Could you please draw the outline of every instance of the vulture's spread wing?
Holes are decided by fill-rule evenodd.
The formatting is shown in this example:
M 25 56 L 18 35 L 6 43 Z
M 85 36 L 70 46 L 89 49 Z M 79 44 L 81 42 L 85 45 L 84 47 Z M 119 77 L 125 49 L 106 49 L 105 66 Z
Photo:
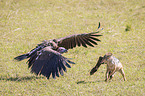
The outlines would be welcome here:
M 94 47 L 94 45 L 97 45 L 97 43 L 95 42 L 100 41 L 98 38 L 95 37 L 103 36 L 99 34 L 98 35 L 99 31 L 95 32 L 87 33 L 81 34 L 71 35 L 63 38 L 57 39 L 55 40 L 58 42 L 58 46 L 63 47 L 67 49 L 71 49 L 77 46 L 80 46 L 87 47 L 87 45 Z M 99 30 L 100 27 L 100 22 L 98 28 Z
M 33 72 L 37 74 L 38 75 L 42 74 L 43 75 L 47 77 L 49 80 L 49 78 L 52 73 L 52 77 L 55 78 L 56 76 L 59 77 L 59 72 L 62 76 L 63 75 L 63 71 L 67 72 L 66 71 L 66 65 L 69 69 L 70 68 L 72 67 L 68 64 L 74 64 L 76 63 L 72 62 L 66 58 L 61 55 L 61 54 L 56 51 L 53 50 L 48 47 L 45 47 L 45 48 L 32 55 L 28 61 L 28 65 L 30 65 L 27 67 L 31 68 L 31 72 Z

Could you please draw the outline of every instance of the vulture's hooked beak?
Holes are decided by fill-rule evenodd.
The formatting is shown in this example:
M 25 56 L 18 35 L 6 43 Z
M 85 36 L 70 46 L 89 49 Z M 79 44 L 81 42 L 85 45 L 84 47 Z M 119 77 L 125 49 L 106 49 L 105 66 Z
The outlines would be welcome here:
M 59 47 L 57 51 L 62 54 L 63 53 L 67 53 L 69 51 L 63 47 Z
M 67 53 L 68 51 L 69 50 L 65 49 L 64 48 L 63 53 Z

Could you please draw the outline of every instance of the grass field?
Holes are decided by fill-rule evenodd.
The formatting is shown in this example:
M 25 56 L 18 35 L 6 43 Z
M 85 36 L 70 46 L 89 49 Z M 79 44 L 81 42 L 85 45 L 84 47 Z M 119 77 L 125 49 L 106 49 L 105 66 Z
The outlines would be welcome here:
M 0 0 L 0 92 L 1 96 L 19 96 L 17 95 L 26 96 L 92 96 L 145 96 L 145 4 L 144 0 Z M 63 56 L 70 58 L 76 63 L 72 68 L 67 70 L 67 73 L 60 77 L 55 79 L 50 78 L 48 81 L 44 76 L 35 76 L 35 74 L 31 74 L 26 63 L 26 60 L 19 62 L 14 61 L 13 58 L 18 55 L 28 52 L 33 48 L 39 43 L 44 40 L 46 40 L 63 37 L 68 35 L 82 33 L 88 33 L 96 30 L 99 22 L 101 23 L 101 27 L 105 29 L 101 33 L 103 36 L 100 38 L 101 40 L 96 47 L 92 48 L 92 47 L 85 48 L 81 47 L 74 48 L 73 50 L 69 50 L 68 54 L 63 54 Z M 126 76 L 127 81 L 124 82 L 122 76 L 118 73 L 116 73 L 114 78 L 110 82 L 105 82 L 106 65 L 102 65 L 99 69 L 94 75 L 90 76 L 89 74 L 90 70 L 94 67 L 97 61 L 99 56 L 103 56 L 106 52 L 111 52 L 122 62 Z

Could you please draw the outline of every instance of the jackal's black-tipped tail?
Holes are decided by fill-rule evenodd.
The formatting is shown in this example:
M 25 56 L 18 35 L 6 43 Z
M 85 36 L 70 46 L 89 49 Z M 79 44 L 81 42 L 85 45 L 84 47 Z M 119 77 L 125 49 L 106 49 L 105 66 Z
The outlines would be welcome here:
M 28 58 L 28 54 L 24 54 L 19 56 L 18 56 L 14 58 L 15 60 L 20 61 Z

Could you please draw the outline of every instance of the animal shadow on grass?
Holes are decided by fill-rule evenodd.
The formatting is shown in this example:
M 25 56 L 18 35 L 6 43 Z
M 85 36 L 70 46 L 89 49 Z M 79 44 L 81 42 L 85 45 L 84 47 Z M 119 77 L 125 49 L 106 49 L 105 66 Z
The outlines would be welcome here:
M 30 77 L 26 76 L 27 77 L 10 77 L 8 78 L 4 77 L 6 78 L 1 77 L 0 80 L 13 81 L 25 81 L 38 79 L 43 78 L 45 77 L 41 77 L 31 76 Z
M 94 81 L 83 81 L 85 80 L 76 82 L 78 84 L 82 84 L 93 83 L 104 82 L 100 80 Z

